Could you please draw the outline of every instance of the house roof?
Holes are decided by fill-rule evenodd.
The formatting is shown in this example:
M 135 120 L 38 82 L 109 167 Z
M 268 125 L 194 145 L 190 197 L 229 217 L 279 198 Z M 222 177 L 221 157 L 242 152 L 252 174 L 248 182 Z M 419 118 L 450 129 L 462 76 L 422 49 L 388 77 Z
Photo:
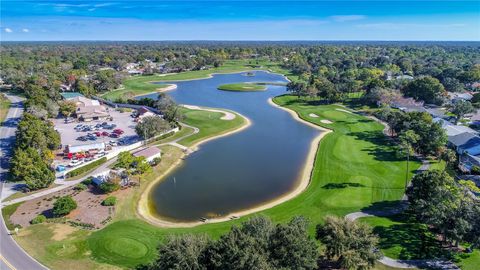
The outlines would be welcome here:
M 449 142 L 457 147 L 458 147 L 462 148 L 466 150 L 470 148 L 475 147 L 480 145 L 480 137 L 470 133 L 462 133 L 457 135 L 449 137 L 448 140 Z
M 152 157 L 160 154 L 161 152 L 162 151 L 158 148 L 154 146 L 152 146 L 134 153 L 132 154 L 136 157 L 142 156 L 146 158 Z
M 69 100 L 74 98 L 77 97 L 84 97 L 81 93 L 77 92 L 63 92 L 59 94 L 66 100 Z
M 83 96 L 77 96 L 70 99 L 68 99 L 74 102 L 75 102 L 77 107 L 84 107 L 95 106 L 99 106 L 100 104 L 98 100 L 95 100 L 87 98 Z
M 442 124 L 442 128 L 446 131 L 447 136 L 450 137 L 465 133 L 477 134 L 477 131 L 465 126 L 455 125 L 447 121 L 440 118 L 434 118 L 433 121 L 435 122 L 439 122 Z

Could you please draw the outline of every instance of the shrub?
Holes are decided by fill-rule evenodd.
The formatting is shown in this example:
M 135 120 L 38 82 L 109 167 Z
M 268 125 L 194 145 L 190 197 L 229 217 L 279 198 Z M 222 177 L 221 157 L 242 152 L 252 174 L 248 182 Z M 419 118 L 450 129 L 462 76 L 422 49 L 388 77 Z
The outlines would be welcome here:
M 471 169 L 471 173 L 475 175 L 480 175 L 480 167 L 475 165 L 475 167 L 474 165 Z
M 151 163 L 152 166 L 155 166 L 159 164 L 161 160 L 161 158 L 159 157 L 157 157 L 153 159 Z
M 74 188 L 75 190 L 80 191 L 86 190 L 88 188 L 87 185 L 83 184 L 84 183 L 81 183 L 77 184 Z
M 99 187 L 102 192 L 106 193 L 110 193 L 119 189 L 120 187 L 120 185 L 115 183 L 109 182 L 103 182 Z
M 91 176 L 81 182 L 82 184 L 87 185 L 87 186 L 92 184 L 93 182 L 93 177 Z
M 53 214 L 58 217 L 63 216 L 68 214 L 73 210 L 77 208 L 77 204 L 76 201 L 70 196 L 69 195 L 61 197 L 55 201 L 53 209 Z
M 44 222 L 48 220 L 47 219 L 44 215 L 39 215 L 37 216 L 33 219 L 32 219 L 30 223 L 33 224 L 39 224 Z
M 114 206 L 116 204 L 117 200 L 118 199 L 114 196 L 110 196 L 106 198 L 102 203 L 102 205 L 107 206 Z
M 99 166 L 107 161 L 107 159 L 106 157 L 102 157 L 102 158 L 93 162 L 78 168 L 71 171 L 66 174 L 66 178 L 74 177 L 75 176 L 80 175 L 89 171 Z

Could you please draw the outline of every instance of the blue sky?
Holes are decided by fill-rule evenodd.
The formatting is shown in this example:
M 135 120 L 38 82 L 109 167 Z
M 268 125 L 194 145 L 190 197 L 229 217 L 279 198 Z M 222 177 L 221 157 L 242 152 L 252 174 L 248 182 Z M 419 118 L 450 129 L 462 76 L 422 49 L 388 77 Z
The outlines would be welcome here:
M 467 1 L 292 1 L 131 1 L 75 1 L 71 0 L 55 1 L 27 1 L 1 0 L 0 37 L 1 41 L 14 40 L 471 40 L 480 41 L 480 4 L 477 0 Z

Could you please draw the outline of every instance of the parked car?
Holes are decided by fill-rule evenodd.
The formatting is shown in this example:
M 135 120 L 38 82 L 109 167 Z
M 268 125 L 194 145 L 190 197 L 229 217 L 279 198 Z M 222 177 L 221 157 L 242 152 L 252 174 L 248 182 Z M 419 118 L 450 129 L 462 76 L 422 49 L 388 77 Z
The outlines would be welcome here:
M 105 131 L 104 131 L 100 134 L 103 136 L 109 136 L 109 133 Z
M 67 124 L 68 123 L 72 123 L 76 120 L 75 119 L 71 117 L 66 117 L 68 118 L 65 118 L 64 122 Z
M 110 140 L 109 143 L 111 146 L 117 146 L 118 144 L 116 141 Z
M 114 129 L 116 126 L 116 124 L 111 124 L 109 125 L 105 125 L 104 128 L 107 129 Z
M 115 133 L 111 133 L 109 136 L 112 138 L 118 138 L 121 136 L 119 134 Z
M 70 167 L 74 167 L 79 165 L 85 162 L 81 159 L 76 159 L 78 160 L 73 160 L 67 165 Z
M 88 140 L 86 136 L 81 136 L 76 139 L 82 141 L 87 141 Z
M 102 136 L 102 132 L 98 131 L 94 132 L 94 134 L 98 137 Z
M 119 135 L 124 133 L 125 132 L 121 129 L 115 129 L 114 128 L 113 133 L 119 134 Z

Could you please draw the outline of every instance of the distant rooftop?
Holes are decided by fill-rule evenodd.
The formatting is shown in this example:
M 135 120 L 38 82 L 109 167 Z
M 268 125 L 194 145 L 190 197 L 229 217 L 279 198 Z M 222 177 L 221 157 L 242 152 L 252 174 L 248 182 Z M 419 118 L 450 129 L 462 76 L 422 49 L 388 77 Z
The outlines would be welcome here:
M 83 95 L 81 93 L 77 92 L 63 92 L 59 94 L 66 100 L 73 99 L 71 98 L 79 97 L 79 96 L 83 97 Z

